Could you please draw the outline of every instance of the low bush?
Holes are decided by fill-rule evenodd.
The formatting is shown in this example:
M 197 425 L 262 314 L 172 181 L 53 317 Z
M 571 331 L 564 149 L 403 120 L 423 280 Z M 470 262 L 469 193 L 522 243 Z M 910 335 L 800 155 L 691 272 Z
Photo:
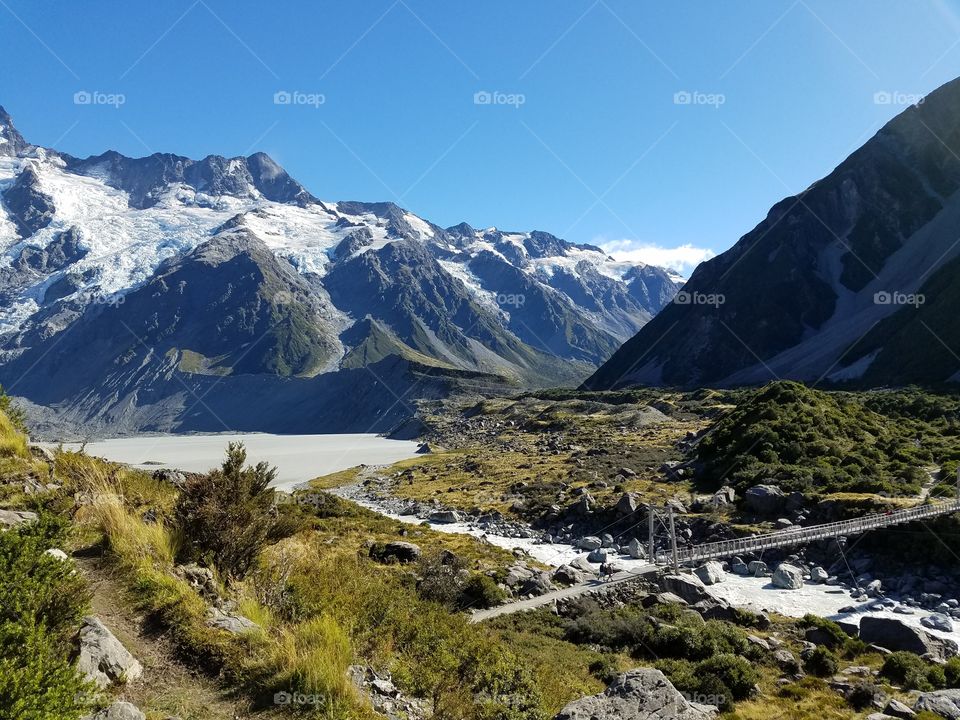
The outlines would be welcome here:
M 950 688 L 960 688 L 960 657 L 954 657 L 950 658 L 943 667 L 946 686 Z
M 461 591 L 458 602 L 458 608 L 462 610 L 472 608 L 485 609 L 499 605 L 507 599 L 507 594 L 492 578 L 483 573 L 475 572 L 468 577 Z
M 70 560 L 60 560 L 46 553 L 47 549 L 64 544 L 65 523 L 44 513 L 38 521 L 0 534 L 0 720 L 47 720 L 51 718 L 78 717 L 89 704 L 92 688 L 88 687 L 69 660 L 71 639 L 88 607 L 89 591 Z
M 11 622 L 0 622 L 0 720 L 50 720 L 54 718 L 78 718 L 89 707 L 95 688 L 87 684 L 71 664 L 59 638 L 40 624 Z
M 913 653 L 903 651 L 899 651 L 887 656 L 880 671 L 882 676 L 907 690 L 929 691 L 946 686 L 947 680 L 944 668 L 928 662 Z
M 838 670 L 839 662 L 837 656 L 830 650 L 827 647 L 819 646 L 810 653 L 804 660 L 804 667 L 808 673 L 821 677 L 833 676 Z

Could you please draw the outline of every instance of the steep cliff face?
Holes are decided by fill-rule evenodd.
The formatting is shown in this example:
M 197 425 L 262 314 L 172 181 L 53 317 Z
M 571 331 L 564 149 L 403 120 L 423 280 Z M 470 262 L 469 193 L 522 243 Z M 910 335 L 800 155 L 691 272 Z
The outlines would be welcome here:
M 752 384 L 775 378 L 873 383 L 946 382 L 960 370 L 960 342 L 951 280 L 956 278 L 960 205 L 960 81 L 952 81 L 899 115 L 826 177 L 796 197 L 785 199 L 772 208 L 766 218 L 728 251 L 698 267 L 680 295 L 585 382 L 592 389 L 637 384 Z

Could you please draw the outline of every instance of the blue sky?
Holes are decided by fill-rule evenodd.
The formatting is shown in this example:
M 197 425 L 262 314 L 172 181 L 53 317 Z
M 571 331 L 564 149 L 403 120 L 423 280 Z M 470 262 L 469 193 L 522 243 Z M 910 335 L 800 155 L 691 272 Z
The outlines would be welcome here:
M 688 269 L 697 259 L 724 250 L 762 219 L 770 205 L 824 175 L 909 102 L 960 74 L 960 4 L 946 0 L 762 0 L 641 2 L 637 0 L 522 1 L 386 0 L 263 3 L 211 0 L 132 3 L 0 0 L 0 23 L 7 61 L 0 82 L 0 100 L 28 140 L 84 157 L 111 148 L 133 156 L 165 150 L 193 157 L 268 152 L 321 199 L 393 200 L 438 224 L 546 230 L 575 241 L 601 244 L 616 252 Z M 92 104 L 75 104 L 77 92 L 100 93 Z M 277 92 L 295 93 L 290 104 L 274 103 Z M 123 104 L 109 104 L 110 95 L 122 95 Z

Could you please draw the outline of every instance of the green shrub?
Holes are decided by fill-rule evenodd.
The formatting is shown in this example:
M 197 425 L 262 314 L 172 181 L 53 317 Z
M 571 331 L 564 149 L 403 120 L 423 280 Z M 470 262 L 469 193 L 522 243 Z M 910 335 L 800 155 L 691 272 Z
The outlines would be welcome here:
M 810 614 L 806 614 L 799 623 L 802 627 L 819 629 L 826 638 L 825 645 L 829 648 L 835 650 L 844 646 L 849 638 L 837 623 L 821 617 Z
M 732 654 L 720 653 L 697 664 L 696 671 L 698 675 L 705 678 L 713 677 L 720 681 L 731 693 L 732 699 L 737 700 L 749 697 L 760 678 L 759 674 L 752 664 L 744 658 Z
M 874 683 L 865 681 L 855 684 L 846 697 L 848 703 L 855 709 L 859 711 L 865 710 L 873 704 L 874 700 L 882 695 L 882 692 Z
M 960 657 L 950 657 L 943 668 L 946 686 L 950 688 L 956 688 L 960 687 Z
M 947 682 L 944 669 L 926 661 L 911 652 L 899 651 L 887 656 L 881 669 L 882 676 L 908 690 L 928 691 L 944 687 Z
M 837 671 L 839 665 L 837 656 L 830 650 L 822 645 L 813 650 L 810 654 L 804 661 L 804 666 L 807 672 L 820 677 L 824 677 L 834 675 Z
M 460 609 L 478 608 L 484 609 L 496 606 L 506 601 L 506 593 L 493 579 L 482 573 L 472 573 L 466 581 L 461 590 L 458 605 Z
M 619 663 L 616 657 L 611 655 L 601 655 L 598 659 L 590 663 L 588 669 L 592 675 L 604 683 L 608 685 L 621 674 Z
M 89 592 L 81 575 L 76 573 L 72 561 L 62 561 L 46 554 L 46 550 L 62 543 L 62 522 L 44 514 L 39 522 L 23 526 L 15 530 L 0 533 L 0 622 L 10 621 L 27 625 L 42 625 L 53 638 L 67 636 L 78 625 L 88 606 Z
M 56 720 L 80 717 L 89 706 L 95 688 L 86 683 L 67 659 L 60 642 L 41 625 L 24 623 L 4 622 L 0 624 L 0 720 Z
M 222 467 L 202 476 L 192 477 L 182 492 L 174 511 L 175 522 L 185 541 L 183 551 L 187 558 L 213 564 L 228 578 L 240 578 L 248 572 L 261 550 L 272 540 L 282 535 L 280 517 L 275 505 L 274 491 L 268 487 L 276 475 L 276 470 L 263 462 L 245 469 L 246 451 L 242 443 L 229 443 Z

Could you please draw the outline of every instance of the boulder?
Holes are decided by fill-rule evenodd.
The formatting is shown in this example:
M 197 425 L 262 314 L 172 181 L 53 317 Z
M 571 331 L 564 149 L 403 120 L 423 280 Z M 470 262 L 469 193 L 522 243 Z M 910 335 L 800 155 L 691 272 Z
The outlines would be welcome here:
M 609 534 L 603 534 L 601 537 L 601 547 L 608 549 L 614 547 L 614 538 Z
M 141 665 L 97 617 L 85 617 L 78 635 L 78 647 L 77 668 L 85 677 L 103 690 L 114 682 L 122 681 L 126 682 L 138 679 L 142 675 L 143 669 Z
M 640 604 L 645 608 L 649 608 L 658 605 L 687 605 L 687 602 L 682 598 L 670 592 L 662 592 L 644 597 Z
M 596 550 L 602 548 L 602 542 L 600 538 L 593 536 L 588 536 L 583 538 L 582 538 L 577 542 L 576 547 L 583 550 L 590 551 Z
M 57 548 L 50 548 L 45 551 L 45 555 L 47 555 L 55 559 L 62 561 L 68 560 L 68 555 L 63 551 Z
M 569 566 L 588 575 L 596 575 L 596 570 L 589 562 L 586 557 L 581 556 L 576 558 L 568 564 Z
M 428 521 L 434 523 L 443 524 L 458 523 L 464 520 L 463 514 L 455 510 L 440 510 L 429 515 Z
M 416 562 L 421 556 L 422 552 L 419 546 L 413 543 L 398 541 L 391 541 L 382 546 L 373 546 L 370 551 L 371 557 L 382 562 L 387 562 L 394 561 L 402 563 Z
M 232 634 L 238 635 L 260 628 L 257 624 L 242 615 L 236 614 L 228 614 L 215 607 L 208 609 L 207 625 L 223 630 Z
M 745 576 L 750 574 L 749 570 L 748 565 L 741 560 L 735 559 L 731 564 L 731 570 L 734 574 L 741 575 Z
M 710 598 L 703 583 L 696 576 L 682 575 L 666 575 L 661 579 L 660 583 L 664 591 L 672 593 L 680 597 L 685 601 L 691 604 Z
M 798 567 L 785 563 L 780 563 L 774 572 L 772 578 L 773 585 L 784 589 L 800 589 L 803 585 L 803 577 L 802 570 Z
M 908 706 L 895 698 L 891 698 L 884 709 L 884 713 L 890 717 L 899 718 L 902 720 L 909 720 L 915 717 L 916 713 Z
M 616 509 L 617 513 L 623 516 L 626 516 L 635 513 L 640 505 L 639 500 L 639 496 L 635 493 L 624 493 L 617 502 Z
M 152 474 L 152 478 L 158 481 L 167 483 L 178 489 L 185 489 L 187 482 L 187 478 L 185 474 L 179 471 L 170 469 L 157 469 Z
M 709 561 L 697 568 L 694 572 L 704 585 L 711 585 L 719 583 L 724 580 L 724 573 L 722 563 L 715 561 Z
M 824 568 L 818 566 L 811 569 L 811 580 L 814 582 L 819 584 L 826 583 L 829 578 L 828 574 Z
M 89 720 L 145 720 L 145 715 L 134 705 L 128 702 L 118 701 L 103 709 L 92 716 L 89 716 Z
M 790 520 L 786 518 L 778 518 L 774 523 L 774 530 L 783 530 L 788 528 L 793 527 L 794 523 Z
M 607 563 L 609 556 L 608 549 L 602 548 L 591 551 L 587 558 L 590 563 Z
M 892 651 L 908 651 L 920 655 L 930 653 L 935 657 L 945 660 L 957 653 L 957 644 L 951 640 L 937 638 L 920 629 L 911 627 L 898 619 L 872 616 L 867 615 L 862 618 L 860 624 L 860 639 L 869 645 L 876 645 Z
M 925 711 L 933 713 L 947 720 L 960 720 L 960 689 L 946 689 L 921 694 L 914 705 L 914 711 Z
M 185 579 L 196 592 L 209 601 L 216 601 L 219 597 L 219 590 L 212 570 L 202 567 L 195 563 L 179 566 L 175 569 L 176 573 Z
M 716 707 L 691 703 L 674 687 L 660 671 L 650 668 L 636 668 L 617 677 L 603 693 L 571 702 L 556 715 L 554 720 L 708 720 L 717 716 L 718 711 Z
M 779 648 L 773 652 L 773 658 L 782 671 L 791 673 L 795 673 L 800 669 L 800 664 L 795 655 L 790 651 L 784 648 Z
M 36 521 L 38 517 L 36 513 L 28 511 L 23 511 L 0 509 L 0 530 L 12 528 L 19 526 L 19 525 Z
M 626 551 L 629 556 L 634 559 L 646 559 L 646 551 L 638 538 L 632 538 L 626 547 Z
M 733 504 L 736 500 L 736 493 L 733 487 L 727 486 L 723 486 L 718 491 L 713 494 L 710 501 L 713 505 L 718 507 Z
M 754 577 L 766 576 L 770 574 L 769 569 L 765 561 L 755 560 L 748 563 L 748 574 Z
M 45 461 L 50 464 L 54 464 L 56 459 L 55 454 L 50 448 L 43 446 L 30 444 L 29 449 L 31 455 L 39 460 Z
M 944 632 L 953 632 L 953 624 L 949 617 L 943 614 L 936 613 L 921 619 L 921 624 L 926 627 Z
M 769 516 L 776 516 L 785 508 L 787 499 L 783 492 L 776 485 L 761 484 L 749 488 L 745 494 L 745 503 L 748 508 L 757 514 Z
M 520 590 L 520 595 L 527 595 L 538 596 L 546 594 L 554 589 L 552 585 L 549 573 L 545 572 L 537 572 L 524 582 Z
M 575 585 L 585 582 L 585 574 L 580 570 L 568 565 L 560 565 L 554 572 L 552 577 L 553 581 L 565 585 Z

